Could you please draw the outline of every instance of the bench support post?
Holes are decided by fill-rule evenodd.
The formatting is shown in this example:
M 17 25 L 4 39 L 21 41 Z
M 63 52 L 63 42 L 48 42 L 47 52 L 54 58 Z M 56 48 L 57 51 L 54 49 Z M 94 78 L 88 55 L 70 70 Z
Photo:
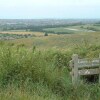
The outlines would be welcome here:
M 73 54 L 72 58 L 74 65 L 72 69 L 72 74 L 73 72 L 72 77 L 72 81 L 73 85 L 76 85 L 78 82 L 78 55 L 77 54 Z

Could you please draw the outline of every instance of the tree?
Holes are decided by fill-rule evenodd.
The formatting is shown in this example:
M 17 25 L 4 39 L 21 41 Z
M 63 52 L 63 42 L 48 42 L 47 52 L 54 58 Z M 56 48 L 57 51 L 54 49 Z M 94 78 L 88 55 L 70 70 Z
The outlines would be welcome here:
M 44 36 L 48 36 L 48 35 L 47 31 L 44 35 Z

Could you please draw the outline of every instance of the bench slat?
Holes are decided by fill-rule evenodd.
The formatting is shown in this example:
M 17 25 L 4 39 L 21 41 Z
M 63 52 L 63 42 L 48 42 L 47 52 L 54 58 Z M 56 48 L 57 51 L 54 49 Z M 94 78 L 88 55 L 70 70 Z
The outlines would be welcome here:
M 93 67 L 99 67 L 100 65 L 100 59 L 98 58 L 93 59 L 92 61 L 90 61 L 86 59 L 79 59 L 78 62 L 78 68 Z
M 98 68 L 94 69 L 89 69 L 79 70 L 78 73 L 80 75 L 90 75 L 99 74 L 100 73 L 100 69 Z

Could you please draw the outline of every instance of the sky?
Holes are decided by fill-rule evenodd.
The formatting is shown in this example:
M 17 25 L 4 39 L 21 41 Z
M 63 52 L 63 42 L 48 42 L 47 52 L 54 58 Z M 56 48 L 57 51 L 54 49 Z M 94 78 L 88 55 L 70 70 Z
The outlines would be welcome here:
M 55 18 L 60 19 L 71 19 L 75 18 L 74 19 L 78 18 L 83 19 L 93 19 L 100 18 L 100 0 L 0 0 L 0 19 L 43 19 L 48 18 L 57 19 Z

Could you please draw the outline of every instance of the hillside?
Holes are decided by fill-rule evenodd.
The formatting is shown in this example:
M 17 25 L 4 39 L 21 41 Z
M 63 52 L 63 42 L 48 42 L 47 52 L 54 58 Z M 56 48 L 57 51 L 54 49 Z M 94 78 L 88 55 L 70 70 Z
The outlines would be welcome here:
M 88 78 L 84 77 L 80 77 L 83 81 L 77 86 L 73 86 L 70 73 L 71 69 L 69 66 L 69 62 L 72 58 L 73 53 L 74 54 L 78 54 L 80 58 L 87 58 L 90 60 L 96 57 L 100 54 L 100 38 L 99 23 L 98 25 L 93 23 L 92 24 L 88 23 L 90 24 L 80 25 L 73 25 L 58 27 L 59 26 L 47 28 L 45 27 L 41 27 L 46 31 L 33 31 L 27 30 L 27 31 L 22 29 L 20 30 L 7 30 L 5 31 L 1 30 L 0 33 L 0 100 L 99 100 L 100 98 L 100 86 L 97 81 L 94 82 L 96 83 L 91 83 Z M 95 80 L 97 80 L 98 76 L 95 76 Z M 26 20 L 24 23 L 25 24 Z
M 81 83 L 77 88 L 72 85 L 70 73 L 69 62 L 71 59 L 72 54 L 75 53 L 79 54 L 80 57 L 87 57 L 91 59 L 94 57 L 98 57 L 98 55 L 100 52 L 100 44 L 96 45 L 87 43 L 85 40 L 84 42 L 79 45 L 76 46 L 69 49 L 69 47 L 64 50 L 55 48 L 48 49 L 44 51 L 45 50 L 38 50 L 33 46 L 32 45 L 30 49 L 25 47 L 24 45 L 18 45 L 10 43 L 0 42 L 0 99 L 3 100 L 51 100 L 99 100 L 100 96 L 100 90 L 99 85 L 98 83 L 92 84 Z M 45 46 L 41 47 L 44 48 L 44 47 Z

